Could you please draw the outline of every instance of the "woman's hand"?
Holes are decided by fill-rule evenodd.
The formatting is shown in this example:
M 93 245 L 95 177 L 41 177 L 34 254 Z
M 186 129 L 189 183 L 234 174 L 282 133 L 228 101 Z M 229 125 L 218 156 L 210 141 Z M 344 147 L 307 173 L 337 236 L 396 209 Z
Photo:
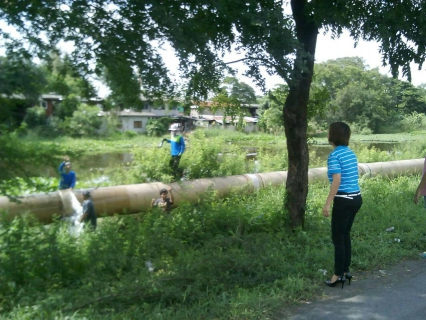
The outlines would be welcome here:
M 413 199 L 415 204 L 417 205 L 418 203 L 418 199 L 419 201 L 420 194 L 419 190 L 416 190 L 414 197 L 414 199 Z
M 323 208 L 322 212 L 324 217 L 329 217 L 330 215 L 330 204 L 326 203 Z

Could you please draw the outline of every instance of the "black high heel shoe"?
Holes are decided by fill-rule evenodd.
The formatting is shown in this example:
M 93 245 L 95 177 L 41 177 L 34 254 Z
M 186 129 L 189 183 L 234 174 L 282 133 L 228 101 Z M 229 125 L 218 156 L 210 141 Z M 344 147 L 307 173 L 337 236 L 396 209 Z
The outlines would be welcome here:
M 330 287 L 335 287 L 338 283 L 342 283 L 342 290 L 344 285 L 344 284 L 346 280 L 345 276 L 342 276 L 340 277 L 336 280 L 333 282 L 331 282 L 331 279 L 326 281 L 325 284 Z
M 348 281 L 348 285 L 350 285 L 351 281 L 351 280 L 353 276 L 351 273 L 347 273 L 346 272 L 345 277 Z

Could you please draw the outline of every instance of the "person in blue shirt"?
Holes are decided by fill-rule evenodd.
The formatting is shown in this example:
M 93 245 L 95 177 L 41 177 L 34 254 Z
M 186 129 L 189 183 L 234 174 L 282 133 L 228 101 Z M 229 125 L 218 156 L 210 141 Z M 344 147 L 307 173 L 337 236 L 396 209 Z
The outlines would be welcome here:
M 330 154 L 327 161 L 328 177 L 331 184 L 329 193 L 323 208 L 323 213 L 324 217 L 329 217 L 331 204 L 333 202 L 331 225 L 332 240 L 334 245 L 334 274 L 332 278 L 326 281 L 326 285 L 333 287 L 337 284 L 341 283 L 343 288 L 344 283 L 347 279 L 350 283 L 352 276 L 349 269 L 351 262 L 351 244 L 350 233 L 356 215 L 362 205 L 362 198 L 358 181 L 358 163 L 356 155 L 348 146 L 351 133 L 350 127 L 345 122 L 335 122 L 330 125 L 328 135 L 329 142 L 334 149 Z
M 167 142 L 171 144 L 171 158 L 169 162 L 170 168 L 172 169 L 173 175 L 175 179 L 182 175 L 181 169 L 180 171 L 179 166 L 181 157 L 185 150 L 185 142 L 183 137 L 180 133 L 179 129 L 178 124 L 172 124 L 169 129 L 171 132 L 171 139 L 163 139 L 162 142 Z
M 68 189 L 72 189 L 75 187 L 76 181 L 76 176 L 75 172 L 71 170 L 71 162 L 69 161 L 69 157 L 66 156 L 63 161 L 60 165 L 58 169 L 59 173 L 60 173 L 61 177 L 59 188 L 61 190 Z

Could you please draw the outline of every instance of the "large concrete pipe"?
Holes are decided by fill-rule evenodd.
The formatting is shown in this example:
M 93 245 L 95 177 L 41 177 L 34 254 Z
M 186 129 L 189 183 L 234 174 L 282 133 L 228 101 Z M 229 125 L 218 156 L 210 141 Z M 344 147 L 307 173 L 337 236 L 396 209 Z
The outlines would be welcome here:
M 159 198 L 159 190 L 171 186 L 176 204 L 183 201 L 197 202 L 202 194 L 209 190 L 214 190 L 219 198 L 227 195 L 233 190 L 240 188 L 242 192 L 252 192 L 268 186 L 279 186 L 286 182 L 287 175 L 286 171 L 248 174 L 225 177 L 190 180 L 173 183 L 168 185 L 161 183 L 149 183 L 104 187 L 94 190 L 92 196 L 96 212 L 101 215 L 106 215 L 136 213 L 149 208 L 153 198 Z M 46 223 L 51 222 L 54 215 L 68 215 L 72 213 L 72 209 L 69 205 L 71 192 L 82 202 L 81 190 L 67 190 L 41 194 L 23 196 L 19 203 L 10 201 L 8 197 L 0 197 L 0 211 L 6 211 L 6 216 L 11 219 L 23 213 L 29 213 L 33 215 L 39 220 Z M 422 172 L 424 159 L 415 159 L 398 161 L 369 163 L 359 163 L 360 176 L 372 177 L 378 175 L 385 175 L 391 177 Z M 309 169 L 308 176 L 309 182 L 322 180 L 327 182 L 327 167 Z

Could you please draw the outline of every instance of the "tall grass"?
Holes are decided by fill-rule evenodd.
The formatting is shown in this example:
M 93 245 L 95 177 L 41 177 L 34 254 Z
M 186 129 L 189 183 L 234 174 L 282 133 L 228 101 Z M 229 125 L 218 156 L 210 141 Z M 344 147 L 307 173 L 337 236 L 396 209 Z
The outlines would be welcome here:
M 250 195 L 233 194 L 222 201 L 215 200 L 212 194 L 206 194 L 198 205 L 183 203 L 170 214 L 157 211 L 151 211 L 135 215 L 101 219 L 96 233 L 85 233 L 77 239 L 69 235 L 66 225 L 57 222 L 45 228 L 28 217 L 10 222 L 2 221 L 0 228 L 0 319 L 252 319 L 278 318 L 282 310 L 295 301 L 312 298 L 320 293 L 324 280 L 332 274 L 333 262 L 333 248 L 330 236 L 330 220 L 321 216 L 321 210 L 328 191 L 328 184 L 317 183 L 310 186 L 305 230 L 291 231 L 285 228 L 286 215 L 282 210 L 283 188 L 269 189 Z M 364 204 L 356 219 L 353 230 L 353 272 L 383 268 L 402 259 L 413 258 L 426 247 L 424 224 L 424 207 L 412 205 L 412 195 L 420 177 L 414 176 L 391 180 L 382 177 L 361 180 Z M 387 227 L 395 227 L 394 233 L 384 232 Z M 326 276 L 320 269 L 329 271 Z

